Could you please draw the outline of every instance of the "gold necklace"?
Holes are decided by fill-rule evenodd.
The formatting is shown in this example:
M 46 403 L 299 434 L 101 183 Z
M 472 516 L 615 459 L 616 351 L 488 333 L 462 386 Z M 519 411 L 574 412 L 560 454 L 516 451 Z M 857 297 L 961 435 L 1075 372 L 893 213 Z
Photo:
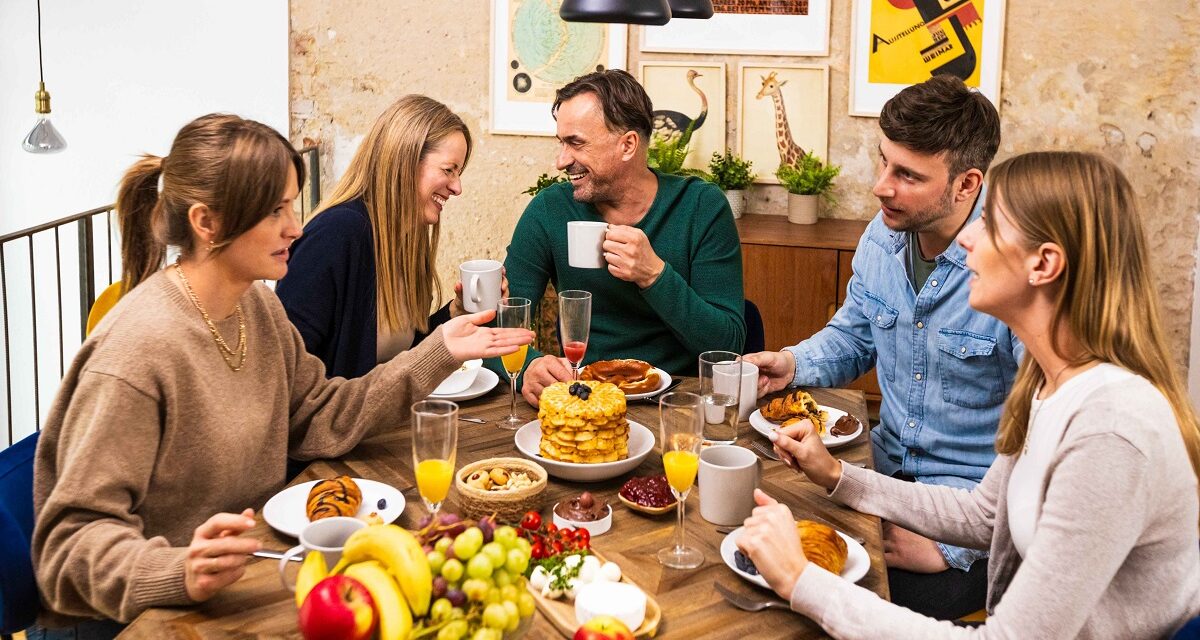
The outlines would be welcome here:
M 235 311 L 238 321 L 238 345 L 236 350 L 230 349 L 206 311 L 202 306 L 184 274 L 179 261 L 173 265 L 192 303 L 201 314 L 215 342 L 222 357 L 231 370 L 235 372 L 240 371 L 245 362 L 247 354 L 247 342 L 245 320 L 240 304 L 235 305 Z

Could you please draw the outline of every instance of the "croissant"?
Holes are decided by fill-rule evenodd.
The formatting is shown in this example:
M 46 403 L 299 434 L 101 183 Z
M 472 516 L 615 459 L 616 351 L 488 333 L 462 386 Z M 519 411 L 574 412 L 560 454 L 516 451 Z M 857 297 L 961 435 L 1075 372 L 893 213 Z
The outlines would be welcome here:
M 314 521 L 328 517 L 343 516 L 351 517 L 355 516 L 362 501 L 362 494 L 360 488 L 350 477 L 344 475 L 335 478 L 319 481 L 313 486 L 308 495 L 306 509 L 309 520 Z
M 799 520 L 796 525 L 803 552 L 807 559 L 817 565 L 836 575 L 840 575 L 845 566 L 848 555 L 848 549 L 846 543 L 834 529 L 826 525 L 808 520 Z
M 607 382 L 614 384 L 627 394 L 645 393 L 655 391 L 661 383 L 660 376 L 649 363 L 635 359 L 617 359 L 594 362 L 583 369 L 580 374 L 580 380 Z
M 825 436 L 826 428 L 827 414 L 821 410 L 810 394 L 802 390 L 798 390 L 783 397 L 772 399 L 759 410 L 763 417 L 771 421 L 780 422 L 785 426 L 806 418 L 812 422 L 817 431 L 818 435 Z

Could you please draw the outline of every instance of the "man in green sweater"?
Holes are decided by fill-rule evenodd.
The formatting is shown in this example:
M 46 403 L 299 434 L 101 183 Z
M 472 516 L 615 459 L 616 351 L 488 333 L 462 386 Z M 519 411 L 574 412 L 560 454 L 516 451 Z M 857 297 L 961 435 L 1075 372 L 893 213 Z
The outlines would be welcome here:
M 541 191 L 528 205 L 516 227 L 505 262 L 511 295 L 539 302 L 549 281 L 559 290 L 580 289 L 593 293 L 590 337 L 584 363 L 615 358 L 640 358 L 672 374 L 695 375 L 699 353 L 709 350 L 741 351 L 745 337 L 740 242 L 728 203 L 717 186 L 694 178 L 663 174 L 648 168 L 647 155 L 652 123 L 652 103 L 641 85 L 626 71 L 610 70 L 583 75 L 559 90 L 553 107 L 561 149 L 555 163 L 571 179 Z M 602 221 L 609 224 L 603 246 L 607 268 L 587 269 L 568 265 L 567 223 L 571 221 Z M 521 391 L 528 402 L 536 407 L 542 390 L 553 382 L 572 380 L 571 368 L 565 359 L 532 351 Z

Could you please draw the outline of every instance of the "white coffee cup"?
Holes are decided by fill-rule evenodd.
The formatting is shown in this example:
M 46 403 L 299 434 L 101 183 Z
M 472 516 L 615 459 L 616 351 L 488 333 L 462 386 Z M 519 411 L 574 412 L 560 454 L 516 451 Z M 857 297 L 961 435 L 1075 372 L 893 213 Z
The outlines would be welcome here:
M 460 266 L 460 279 L 463 289 L 463 299 L 464 309 L 468 312 L 474 313 L 497 308 L 501 295 L 502 270 L 503 266 L 499 261 L 482 259 L 464 262 Z
M 753 491 L 759 485 L 759 468 L 757 456 L 747 448 L 734 445 L 716 445 L 703 449 L 700 454 L 698 477 L 701 516 L 706 520 L 717 525 L 740 525 L 751 513 L 754 507 Z
M 747 420 L 756 407 L 758 394 L 757 389 L 758 366 L 743 359 L 741 363 L 741 384 L 739 398 L 739 421 Z M 739 363 L 733 362 L 717 364 L 714 368 L 714 393 L 729 395 L 734 395 L 733 383 Z
M 291 591 L 295 591 L 295 585 L 288 580 L 286 573 L 287 566 L 292 563 L 290 558 L 302 553 L 306 555 L 311 551 L 318 551 L 324 555 L 327 567 L 332 568 L 341 558 L 345 543 L 353 533 L 367 526 L 365 521 L 350 517 L 330 517 L 311 522 L 302 529 L 299 535 L 300 544 L 286 551 L 280 561 L 279 573 L 282 584 Z
M 572 221 L 567 223 L 569 266 L 579 268 L 603 268 L 608 265 L 604 259 L 602 246 L 604 241 L 608 225 L 604 222 L 592 221 Z

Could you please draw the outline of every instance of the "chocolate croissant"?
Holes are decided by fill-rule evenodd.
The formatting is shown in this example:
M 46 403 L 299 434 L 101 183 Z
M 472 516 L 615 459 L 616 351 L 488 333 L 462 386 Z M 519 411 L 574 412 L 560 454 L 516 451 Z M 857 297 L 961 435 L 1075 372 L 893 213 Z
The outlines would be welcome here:
M 783 397 L 770 400 L 767 404 L 760 408 L 761 415 L 768 420 L 781 423 L 785 426 L 806 418 L 812 422 L 817 431 L 818 435 L 825 436 L 827 415 L 819 406 L 810 394 L 800 389 Z
M 314 521 L 328 517 L 343 516 L 351 517 L 355 516 L 362 501 L 362 494 L 360 488 L 350 477 L 344 475 L 335 478 L 319 481 L 313 486 L 308 495 L 306 509 L 309 520 Z
M 804 555 L 810 561 L 836 575 L 840 575 L 845 566 L 848 555 L 848 549 L 846 543 L 834 529 L 826 525 L 808 520 L 799 520 L 796 525 Z

